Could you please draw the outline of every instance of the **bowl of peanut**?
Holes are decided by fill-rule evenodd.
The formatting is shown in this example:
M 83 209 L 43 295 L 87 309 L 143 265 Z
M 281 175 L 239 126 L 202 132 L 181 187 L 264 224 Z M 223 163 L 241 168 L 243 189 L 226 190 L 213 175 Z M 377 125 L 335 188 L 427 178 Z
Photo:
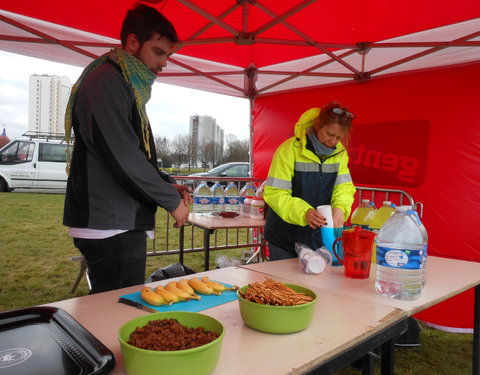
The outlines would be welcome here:
M 221 349 L 221 345 L 225 331 L 221 322 L 207 315 L 194 312 L 171 311 L 155 313 L 138 317 L 127 322 L 119 328 L 118 335 L 125 369 L 129 375 L 161 373 L 172 374 L 207 375 L 213 371 L 218 361 Z

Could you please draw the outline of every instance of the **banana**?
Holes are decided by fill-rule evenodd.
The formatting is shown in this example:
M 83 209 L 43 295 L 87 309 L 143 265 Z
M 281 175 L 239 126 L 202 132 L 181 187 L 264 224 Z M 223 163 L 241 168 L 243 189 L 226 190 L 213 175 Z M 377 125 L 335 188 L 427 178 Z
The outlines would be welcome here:
M 141 298 L 147 303 L 155 306 L 159 306 L 163 305 L 167 303 L 164 298 L 160 295 L 156 293 L 155 293 L 151 287 L 144 287 L 141 292 Z
M 196 292 L 201 294 L 208 295 L 214 294 L 218 295 L 221 293 L 216 291 L 211 287 L 199 279 L 195 278 L 191 278 L 188 282 L 189 284 Z
M 222 284 L 211 280 L 206 276 L 202 277 L 201 281 L 208 285 L 215 291 L 220 292 L 220 293 L 225 291 L 226 290 L 236 290 L 239 288 L 236 286 L 230 287 L 226 287 L 226 286 Z
M 179 288 L 184 290 L 189 293 L 189 294 L 194 295 L 195 293 L 194 289 L 188 284 L 188 279 L 182 279 L 178 281 L 177 286 Z M 198 297 L 200 297 L 199 295 Z
M 165 289 L 162 285 L 158 285 L 153 291 L 161 296 L 162 296 L 169 305 L 180 302 L 180 297 L 173 293 Z
M 190 294 L 182 289 L 178 288 L 178 283 L 175 281 L 171 281 L 165 286 L 165 290 L 169 291 L 175 294 L 179 297 L 181 301 L 187 301 L 195 298 Z

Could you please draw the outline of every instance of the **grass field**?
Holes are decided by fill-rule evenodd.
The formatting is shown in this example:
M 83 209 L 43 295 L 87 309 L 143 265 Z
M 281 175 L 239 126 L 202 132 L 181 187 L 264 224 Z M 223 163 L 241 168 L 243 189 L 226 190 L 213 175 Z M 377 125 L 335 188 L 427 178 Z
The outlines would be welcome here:
M 42 304 L 88 294 L 88 288 L 84 278 L 74 296 L 69 292 L 78 273 L 78 262 L 72 262 L 69 257 L 79 255 L 61 222 L 62 218 L 64 196 L 60 194 L 0 193 L 0 205 L 1 209 L 0 222 L 0 311 Z M 471 374 L 472 334 L 451 334 L 422 326 L 421 337 L 422 346 L 413 348 L 396 348 L 395 375 L 427 374 L 432 375 L 462 375 Z M 156 269 L 178 262 L 178 255 L 148 257 L 146 278 Z M 203 253 L 185 254 L 185 265 L 198 271 L 203 270 Z M 157 218 L 158 238 L 155 246 L 157 250 L 164 249 L 164 237 L 163 232 L 166 214 L 160 209 Z M 215 257 L 224 253 L 237 258 L 242 250 L 231 250 L 227 252 L 221 251 L 211 255 L 211 268 L 215 267 Z M 170 234 L 169 249 L 178 247 L 178 235 L 174 230 Z M 337 374 L 344 375 L 360 374 L 358 370 L 349 367 Z M 195 243 L 202 240 L 198 232 L 195 236 Z

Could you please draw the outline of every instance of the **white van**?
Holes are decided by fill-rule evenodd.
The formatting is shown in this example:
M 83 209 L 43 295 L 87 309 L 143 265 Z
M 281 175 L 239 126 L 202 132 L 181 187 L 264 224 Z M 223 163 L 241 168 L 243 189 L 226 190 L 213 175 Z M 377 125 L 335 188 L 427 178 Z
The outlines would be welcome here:
M 0 192 L 6 191 L 10 191 L 16 188 L 59 189 L 65 189 L 67 181 L 66 166 L 66 144 L 64 139 L 64 135 L 44 133 L 27 132 L 20 137 L 12 141 L 0 149 Z

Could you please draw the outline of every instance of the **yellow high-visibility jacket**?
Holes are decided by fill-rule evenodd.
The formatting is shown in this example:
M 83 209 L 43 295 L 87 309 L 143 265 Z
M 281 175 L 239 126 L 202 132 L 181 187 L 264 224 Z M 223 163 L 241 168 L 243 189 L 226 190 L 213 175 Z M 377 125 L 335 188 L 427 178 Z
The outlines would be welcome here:
M 308 141 L 306 133 L 320 113 L 320 108 L 312 108 L 305 112 L 300 118 L 295 126 L 295 136 L 284 141 L 276 150 L 269 171 L 264 191 L 264 198 L 269 207 L 265 229 L 265 237 L 271 243 L 295 254 L 294 246 L 296 242 L 307 244 L 314 249 L 320 247 L 321 243 L 312 240 L 314 230 L 309 227 L 305 219 L 305 215 L 308 209 L 327 204 L 342 209 L 346 221 L 349 217 L 354 198 L 355 188 L 352 181 L 348 167 L 348 154 L 343 144 L 338 143 L 336 149 L 331 155 L 319 156 L 313 151 L 313 147 L 307 148 Z

